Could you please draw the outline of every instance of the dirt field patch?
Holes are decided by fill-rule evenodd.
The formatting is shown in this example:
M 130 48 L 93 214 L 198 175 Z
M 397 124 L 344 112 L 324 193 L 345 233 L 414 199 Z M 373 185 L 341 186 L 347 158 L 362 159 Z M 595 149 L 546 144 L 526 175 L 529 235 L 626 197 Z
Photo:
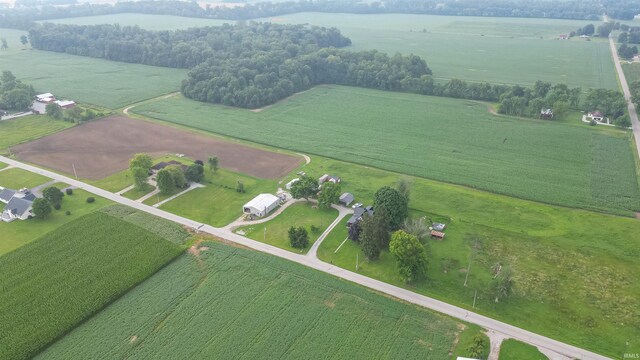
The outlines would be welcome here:
M 154 156 L 177 153 L 185 153 L 188 157 L 205 161 L 211 155 L 218 156 L 221 167 L 237 172 L 263 178 L 275 179 L 285 175 L 301 163 L 301 159 L 293 156 L 266 151 L 239 144 L 162 125 L 121 116 L 114 116 L 85 124 L 27 143 L 16 146 L 10 149 L 20 160 L 33 163 L 72 175 L 74 165 L 79 177 L 96 180 L 127 168 L 129 159 L 136 153 L 144 152 Z

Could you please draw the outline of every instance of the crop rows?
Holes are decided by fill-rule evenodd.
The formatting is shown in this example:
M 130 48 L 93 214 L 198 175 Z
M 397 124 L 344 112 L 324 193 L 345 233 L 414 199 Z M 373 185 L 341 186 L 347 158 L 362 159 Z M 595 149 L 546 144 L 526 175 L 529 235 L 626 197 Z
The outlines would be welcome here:
M 100 210 L 103 212 L 132 224 L 147 230 L 165 239 L 178 244 L 183 244 L 189 235 L 180 225 L 154 216 L 143 212 L 137 211 L 131 208 L 121 205 L 116 204 Z
M 45 346 L 68 331 L 129 289 L 155 272 L 179 253 L 181 248 L 145 230 L 101 212 L 97 212 L 82 217 L 5 256 L 0 258 L 0 335 L 0 359 L 22 359 L 31 357 Z
M 280 259 L 215 243 L 207 243 L 196 259 L 193 254 L 185 254 L 44 352 L 42 358 L 59 359 L 93 358 L 102 354 L 118 358 L 149 358 L 160 359 L 185 358 L 446 358 L 452 346 L 456 322 L 415 307 L 395 301 L 326 275 Z
M 458 184 L 540 202 L 624 214 L 640 209 L 640 192 L 634 178 L 635 169 L 627 136 L 569 124 L 491 116 L 484 104 L 468 101 L 341 87 L 319 87 L 259 113 L 197 103 L 179 98 L 140 106 L 137 111 L 142 114 L 193 127 L 261 143 L 363 164 L 397 172 Z

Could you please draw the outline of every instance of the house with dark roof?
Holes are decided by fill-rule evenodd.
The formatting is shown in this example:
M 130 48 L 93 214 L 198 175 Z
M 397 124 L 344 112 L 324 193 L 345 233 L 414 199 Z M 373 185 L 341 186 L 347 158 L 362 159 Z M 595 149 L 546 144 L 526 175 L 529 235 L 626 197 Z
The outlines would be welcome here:
M 180 162 L 175 160 L 170 160 L 172 161 L 165 162 L 161 162 L 151 167 L 151 172 L 156 173 L 161 170 L 165 168 L 173 165 L 178 166 L 184 171 L 189 167 L 185 165 Z
M 18 191 L 10 190 L 12 189 L 1 188 L 0 195 L 0 202 L 6 204 L 3 211 L 0 215 L 0 221 L 9 222 L 16 220 L 25 220 L 29 218 L 33 215 L 32 210 L 32 204 L 36 197 L 27 189 L 22 189 Z
M 348 221 L 347 223 L 347 227 L 351 227 L 352 226 L 356 223 L 362 221 L 363 217 L 366 216 L 373 216 L 374 214 L 374 210 L 372 206 L 369 206 L 365 207 L 356 207 L 352 216 Z

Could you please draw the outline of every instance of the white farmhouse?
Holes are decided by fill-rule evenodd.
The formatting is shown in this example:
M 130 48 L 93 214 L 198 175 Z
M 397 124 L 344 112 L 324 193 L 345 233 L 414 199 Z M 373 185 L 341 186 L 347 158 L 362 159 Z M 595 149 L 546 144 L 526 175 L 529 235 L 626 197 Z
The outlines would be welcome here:
M 279 205 L 281 200 L 277 196 L 270 194 L 260 194 L 250 201 L 243 206 L 243 213 L 253 215 L 259 217 L 263 217 L 267 215 Z

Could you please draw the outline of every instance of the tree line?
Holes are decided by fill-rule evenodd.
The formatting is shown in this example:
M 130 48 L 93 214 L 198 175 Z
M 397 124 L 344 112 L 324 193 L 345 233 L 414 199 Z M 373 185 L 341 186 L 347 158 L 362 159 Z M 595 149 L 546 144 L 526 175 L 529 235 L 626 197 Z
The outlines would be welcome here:
M 24 84 L 19 80 L 9 71 L 3 71 L 0 77 L 0 109 L 6 110 L 23 111 L 29 109 L 32 103 L 32 100 L 35 95 L 35 91 L 31 85 Z

